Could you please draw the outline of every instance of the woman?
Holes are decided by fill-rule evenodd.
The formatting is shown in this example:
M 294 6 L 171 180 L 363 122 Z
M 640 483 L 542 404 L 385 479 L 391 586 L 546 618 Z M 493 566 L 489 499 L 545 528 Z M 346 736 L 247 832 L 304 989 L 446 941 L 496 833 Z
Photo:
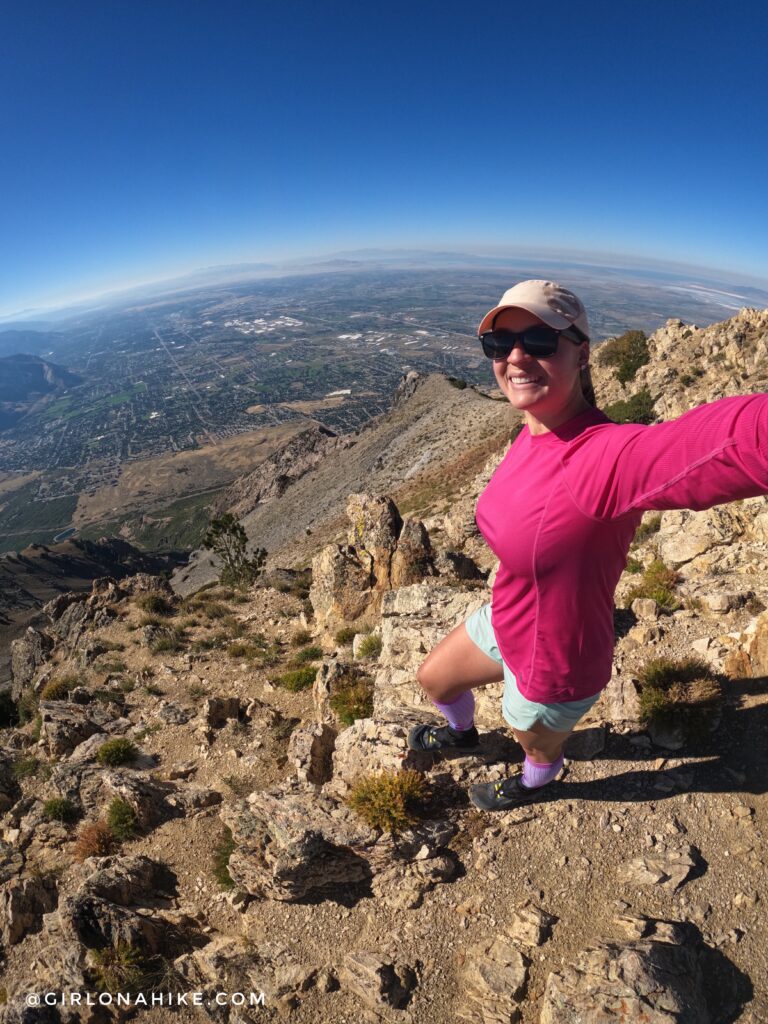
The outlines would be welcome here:
M 490 601 L 442 640 L 419 668 L 418 681 L 449 723 L 443 727 L 420 725 L 411 730 L 407 744 L 416 751 L 477 748 L 473 688 L 504 680 L 502 712 L 526 754 L 522 772 L 504 781 L 471 786 L 469 799 L 481 810 L 503 810 L 538 800 L 562 769 L 564 741 L 610 680 L 614 642 L 613 595 L 644 510 L 703 509 L 724 502 L 768 493 L 768 394 L 727 398 L 694 408 L 674 421 L 654 425 L 616 424 L 595 407 L 589 369 L 589 328 L 583 304 L 573 293 L 551 281 L 524 281 L 509 289 L 481 323 L 478 333 L 500 389 L 526 423 L 477 501 L 477 525 L 500 562 Z

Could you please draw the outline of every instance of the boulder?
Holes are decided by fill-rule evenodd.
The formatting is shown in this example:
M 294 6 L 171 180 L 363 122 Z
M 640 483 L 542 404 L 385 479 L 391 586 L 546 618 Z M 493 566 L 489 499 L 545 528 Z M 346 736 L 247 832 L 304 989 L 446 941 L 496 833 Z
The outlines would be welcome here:
M 593 1024 L 621 1024 L 641 1021 L 645 1024 L 709 1024 L 711 1017 L 705 1001 L 703 979 L 695 946 L 687 942 L 681 930 L 671 929 L 665 933 L 622 943 L 607 942 L 582 951 L 573 963 L 549 975 L 542 1003 L 540 1024 L 579 1024 L 585 1020 Z
M 11 695 L 14 701 L 18 700 L 23 690 L 30 686 L 39 668 L 46 662 L 53 647 L 53 640 L 47 634 L 28 626 L 23 636 L 11 642 L 11 674 L 12 678 Z
M 336 731 L 324 722 L 299 726 L 293 730 L 289 739 L 287 755 L 295 770 L 297 778 L 301 781 L 320 786 L 332 778 L 332 755 L 336 738 Z
M 40 742 L 50 756 L 57 757 L 68 754 L 89 737 L 103 730 L 103 725 L 111 717 L 102 705 L 92 705 L 84 706 L 68 701 L 41 701 L 38 706 L 41 717 Z
M 657 843 L 652 850 L 619 866 L 618 876 L 620 881 L 635 886 L 658 885 L 670 892 L 676 892 L 684 885 L 696 865 L 694 847 L 686 845 L 678 849 L 672 848 L 663 843 Z
M 478 945 L 458 955 L 458 974 L 462 996 L 457 1009 L 457 1018 L 476 1024 L 517 1024 L 521 1019 L 521 1005 L 525 997 L 528 979 L 529 961 L 516 947 L 508 934 L 503 933 L 497 937 L 485 939 Z
M 337 974 L 342 987 L 353 993 L 368 1007 L 374 1010 L 386 1008 L 401 1010 L 407 1006 L 418 983 L 418 973 L 420 965 L 412 966 L 384 957 L 377 953 L 369 952 L 357 952 L 347 955 Z

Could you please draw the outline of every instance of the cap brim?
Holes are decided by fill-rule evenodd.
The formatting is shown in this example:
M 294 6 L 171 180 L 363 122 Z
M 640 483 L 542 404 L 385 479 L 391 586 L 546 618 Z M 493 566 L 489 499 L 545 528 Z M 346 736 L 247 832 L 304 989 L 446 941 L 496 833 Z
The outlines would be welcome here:
M 538 306 L 533 303 L 525 304 L 516 303 L 514 304 L 497 306 L 485 315 L 478 329 L 478 336 L 493 329 L 493 322 L 495 317 L 500 311 L 513 308 L 522 309 L 534 315 L 547 325 L 559 330 L 564 330 L 572 325 L 571 321 L 546 306 Z

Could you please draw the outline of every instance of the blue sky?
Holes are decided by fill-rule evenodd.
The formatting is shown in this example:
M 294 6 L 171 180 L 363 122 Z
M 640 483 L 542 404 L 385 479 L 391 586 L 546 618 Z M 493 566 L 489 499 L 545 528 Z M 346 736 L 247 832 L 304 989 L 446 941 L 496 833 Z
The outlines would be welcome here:
M 364 3 L 237 0 L 75 0 L 71 3 L 29 1 L 5 5 L 0 17 L 0 314 L 219 263 L 279 258 L 371 246 L 555 248 L 610 251 L 692 262 L 768 278 L 768 229 L 765 43 L 768 17 L 764 3 L 679 0 L 524 3 L 412 2 Z

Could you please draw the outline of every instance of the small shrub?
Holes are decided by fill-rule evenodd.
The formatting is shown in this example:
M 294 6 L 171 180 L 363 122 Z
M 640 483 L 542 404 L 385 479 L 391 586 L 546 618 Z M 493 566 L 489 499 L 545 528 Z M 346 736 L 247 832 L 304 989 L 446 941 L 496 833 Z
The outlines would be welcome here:
M 154 653 L 175 653 L 183 649 L 185 645 L 187 637 L 183 629 L 176 627 L 171 630 L 164 632 L 153 640 L 150 645 L 150 650 Z
M 164 628 L 166 624 L 165 619 L 157 615 L 143 615 L 139 621 L 139 626 L 144 627 L 148 626 L 158 628 Z
M 154 592 L 150 592 L 137 597 L 135 601 L 136 606 L 148 614 L 163 617 L 169 617 L 175 613 L 175 609 L 171 600 L 166 596 L 162 594 Z
M 295 633 L 291 639 L 291 644 L 296 647 L 302 647 L 311 643 L 312 637 L 311 633 L 306 630 L 300 630 Z
M 42 727 L 42 715 L 38 713 L 35 717 L 32 730 L 30 734 L 32 739 L 36 742 L 39 741 Z
M 193 683 L 188 688 L 189 695 L 194 698 L 199 698 L 207 695 L 207 690 L 205 686 L 199 683 Z
M 130 740 L 118 737 L 106 741 L 99 749 L 96 755 L 97 761 L 101 764 L 107 766 L 115 766 L 130 763 L 135 760 L 139 752 L 137 747 Z
M 119 841 L 124 841 L 134 837 L 137 827 L 137 815 L 132 806 L 126 801 L 119 797 L 115 797 L 110 803 L 107 811 L 106 822 L 114 837 Z
M 105 821 L 101 820 L 83 825 L 81 829 L 73 850 L 75 858 L 82 861 L 91 856 L 108 856 L 113 852 L 116 846 L 116 840 L 111 830 Z
M 231 616 L 231 609 L 224 603 L 217 601 L 211 600 L 199 603 L 196 607 L 199 614 L 212 620 L 225 619 Z
M 222 564 L 220 575 L 220 583 L 239 587 L 251 585 L 263 574 L 266 559 L 266 551 L 262 548 L 255 548 L 249 556 L 247 549 L 248 541 L 245 529 L 232 513 L 227 513 L 211 520 L 202 543 L 219 557 Z
M 359 657 L 364 658 L 374 658 L 380 655 L 382 648 L 382 642 L 381 637 L 375 634 L 371 634 L 363 639 L 360 643 L 358 650 Z
M 701 598 L 694 596 L 687 596 L 684 600 L 684 606 L 686 609 L 700 613 L 704 611 L 704 603 Z
M 116 659 L 102 663 L 99 667 L 101 670 L 109 674 L 119 674 L 124 672 L 127 670 L 127 666 L 126 662 L 120 659 Z
M 48 701 L 67 700 L 70 691 L 80 684 L 80 680 L 76 677 L 72 676 L 67 676 L 56 679 L 53 679 L 45 685 L 40 693 L 40 699 Z
M 766 608 L 765 604 L 756 595 L 752 595 L 746 602 L 744 607 L 749 613 L 754 616 L 761 614 Z
M 623 384 L 633 380 L 638 369 L 650 361 L 650 352 L 648 348 L 646 335 L 641 331 L 628 331 L 621 335 L 608 340 L 599 346 L 596 357 L 598 362 L 604 366 L 615 366 L 615 377 Z
M 231 830 L 226 827 L 214 850 L 213 867 L 213 874 L 222 889 L 233 889 L 235 885 L 228 868 L 229 859 L 235 848 Z
M 42 812 L 46 819 L 63 823 L 71 823 L 75 821 L 78 816 L 78 811 L 75 805 L 67 799 L 63 798 L 52 798 L 45 801 L 42 808 Z
M 336 633 L 334 639 L 336 644 L 340 646 L 347 646 L 351 645 L 357 632 L 356 628 L 348 627 L 344 627 Z
M 419 813 L 428 797 L 428 788 L 424 776 L 416 771 L 406 770 L 402 771 L 386 771 L 359 780 L 353 787 L 346 802 L 371 828 L 392 832 L 403 831 L 418 821 Z
M 323 654 L 322 648 L 315 645 L 304 647 L 295 653 L 294 660 L 296 664 L 304 664 L 315 661 L 322 658 Z
M 687 373 L 680 376 L 680 384 L 684 387 L 689 387 L 695 382 L 695 377 Z
M 720 682 L 705 661 L 692 657 L 678 660 L 666 658 L 654 659 L 646 663 L 639 674 L 641 688 L 639 697 L 641 721 L 649 725 L 660 725 L 681 729 L 688 738 L 703 737 L 710 729 L 720 707 L 722 696 Z
M 125 693 L 132 692 L 135 688 L 135 681 L 128 677 L 122 677 L 118 682 L 119 687 L 121 691 Z
M 311 666 L 303 666 L 303 667 L 288 671 L 278 677 L 276 681 L 278 685 L 291 692 L 297 692 L 313 685 L 317 673 L 315 668 Z
M 644 389 L 627 399 L 608 404 L 603 410 L 607 417 L 616 423 L 626 423 L 651 424 L 655 420 L 654 400 L 648 390 Z
M 675 593 L 675 588 L 680 578 L 677 572 L 665 566 L 661 560 L 655 559 L 645 570 L 640 583 L 629 592 L 626 599 L 626 607 L 630 607 L 632 602 L 637 598 L 650 598 L 656 601 L 661 611 L 671 613 L 681 608 L 681 603 Z
M 93 961 L 92 972 L 94 976 L 95 984 L 99 991 L 112 993 L 116 992 L 139 991 L 145 986 L 146 966 L 145 955 L 137 948 L 122 940 L 118 940 L 114 946 L 108 946 L 90 951 Z
M 660 513 L 649 517 L 640 523 L 635 533 L 632 544 L 637 545 L 641 544 L 651 536 L 658 532 L 661 526 L 662 517 Z
M 642 563 L 633 557 L 628 557 L 625 571 L 631 574 L 636 574 L 642 572 L 643 568 Z
M 144 690 L 148 695 L 155 696 L 163 696 L 164 691 L 161 687 L 156 684 L 152 683 L 145 683 L 144 686 Z
M 32 755 L 22 755 L 14 760 L 11 769 L 11 773 L 15 779 L 21 779 L 34 777 L 38 772 L 40 765 L 39 759 Z
M 23 690 L 17 702 L 17 712 L 19 723 L 22 726 L 34 720 L 38 712 L 38 698 L 32 689 Z
M 334 680 L 332 693 L 329 702 L 331 708 L 344 726 L 350 726 L 358 719 L 371 717 L 373 713 L 373 682 L 368 676 L 350 673 Z
M 277 719 L 272 727 L 272 731 L 275 738 L 278 742 L 287 742 L 295 728 L 300 724 L 300 719 L 291 717 L 283 717 L 281 714 Z

